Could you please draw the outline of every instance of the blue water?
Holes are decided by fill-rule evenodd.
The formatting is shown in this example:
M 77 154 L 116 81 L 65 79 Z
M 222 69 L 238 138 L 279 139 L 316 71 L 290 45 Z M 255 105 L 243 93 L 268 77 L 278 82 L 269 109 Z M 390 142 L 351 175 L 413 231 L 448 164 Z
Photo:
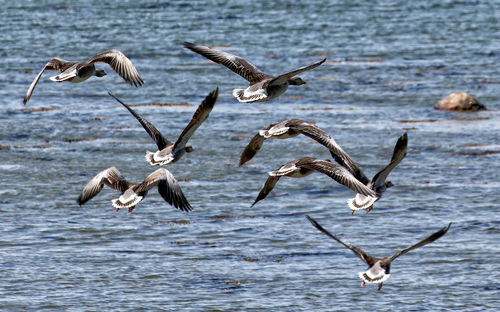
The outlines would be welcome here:
M 381 311 L 494 311 L 500 309 L 500 246 L 500 162 L 500 78 L 499 2 L 483 1 L 274 1 L 261 3 L 242 1 L 138 1 L 2 1 L 0 13 L 0 233 L 0 311 L 362 311 L 367 309 Z M 250 208 L 269 172 L 286 161 L 305 156 L 328 158 L 330 153 L 306 137 L 268 141 L 247 167 L 237 167 L 240 153 L 258 129 L 287 118 L 310 120 L 329 133 L 371 177 L 389 161 L 396 138 L 408 131 L 408 155 L 388 178 L 396 185 L 387 191 L 367 216 L 363 211 L 352 216 L 345 201 L 355 194 L 318 172 L 302 179 L 282 178 L 269 197 Z M 144 104 L 134 108 L 160 129 L 167 138 L 175 140 L 203 98 L 218 86 L 221 94 L 210 116 L 189 142 L 196 150 L 168 168 L 175 175 L 194 210 L 187 214 L 170 207 L 154 190 L 131 213 L 114 211 L 110 201 L 119 194 L 107 188 L 83 207 L 75 202 L 86 183 L 99 172 L 114 165 L 131 181 L 140 181 L 155 169 L 144 161 L 145 152 L 156 148 L 141 126 L 127 111 L 106 94 L 108 89 L 130 104 Z M 243 57 L 268 74 L 277 74 L 327 58 L 326 64 L 300 75 L 308 84 L 290 88 L 283 96 L 268 103 L 240 104 L 231 95 L 232 89 L 245 87 L 247 82 L 222 66 L 212 66 L 208 60 L 182 47 L 184 41 L 215 46 Z M 51 71 L 44 74 L 26 108 L 21 102 L 34 76 L 52 56 L 81 62 L 110 47 L 121 50 L 133 61 L 145 82 L 142 88 L 132 88 L 108 67 L 100 65 L 109 75 L 77 84 L 50 82 Z M 391 276 L 379 293 L 373 284 L 361 289 L 357 273 L 366 267 L 353 253 L 311 227 L 304 214 L 312 216 L 328 230 L 375 256 L 388 255 L 417 241 L 453 221 L 450 232 L 436 242 L 398 258 L 392 265 Z M 489 109 L 478 113 L 460 114 L 437 111 L 433 107 L 441 98 L 455 91 L 469 92 Z M 151 106 L 150 102 L 192 105 Z

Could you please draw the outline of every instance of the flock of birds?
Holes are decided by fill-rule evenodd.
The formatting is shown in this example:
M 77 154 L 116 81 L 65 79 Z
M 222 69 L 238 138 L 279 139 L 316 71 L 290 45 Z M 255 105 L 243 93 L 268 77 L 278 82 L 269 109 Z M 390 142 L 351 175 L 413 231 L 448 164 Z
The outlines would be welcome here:
M 273 123 L 258 131 L 243 151 L 239 163 L 239 167 L 253 158 L 267 139 L 287 139 L 302 134 L 314 140 L 328 149 L 335 163 L 329 159 L 323 160 L 312 157 L 305 157 L 287 162 L 270 172 L 268 178 L 252 205 L 266 198 L 281 177 L 302 178 L 316 171 L 324 174 L 355 192 L 355 197 L 346 201 L 352 213 L 363 208 L 368 213 L 386 190 L 393 185 L 387 178 L 390 173 L 406 156 L 408 140 L 406 132 L 398 138 L 390 162 L 375 175 L 371 180 L 366 177 L 360 168 L 336 142 L 332 137 L 312 123 L 297 119 L 289 119 Z M 84 187 L 77 201 L 81 206 L 97 195 L 105 185 L 120 192 L 121 196 L 111 201 L 116 210 L 127 208 L 130 213 L 153 187 L 157 187 L 159 193 L 165 201 L 176 208 L 187 212 L 193 210 L 174 176 L 166 168 L 159 168 L 139 183 L 133 183 L 125 179 L 116 167 L 111 167 L 100 172 Z M 326 59 L 277 76 L 267 75 L 243 58 L 217 49 L 185 42 L 184 47 L 228 68 L 248 81 L 250 85 L 245 89 L 233 89 L 233 95 L 238 101 L 248 103 L 268 101 L 279 96 L 285 92 L 289 85 L 301 85 L 307 83 L 296 75 L 320 66 Z M 99 53 L 86 62 L 73 62 L 58 58 L 54 58 L 47 63 L 32 82 L 23 101 L 26 105 L 43 73 L 47 70 L 54 70 L 60 73 L 56 76 L 50 77 L 51 81 L 79 83 L 93 76 L 102 77 L 106 75 L 105 70 L 95 68 L 95 63 L 106 63 L 128 83 L 136 87 L 142 86 L 143 81 L 134 65 L 123 53 L 117 50 L 109 50 Z M 208 117 L 216 102 L 218 95 L 218 88 L 208 94 L 195 111 L 192 118 L 175 142 L 168 141 L 155 126 L 110 92 L 107 92 L 131 113 L 143 127 L 158 147 L 158 151 L 146 153 L 146 161 L 153 166 L 162 166 L 177 162 L 184 154 L 192 152 L 193 148 L 187 144 L 192 135 Z M 307 217 L 314 227 L 354 252 L 369 266 L 368 270 L 359 273 L 362 288 L 367 283 L 379 283 L 378 290 L 390 276 L 390 263 L 401 255 L 411 250 L 435 241 L 447 232 L 451 224 L 430 235 L 416 244 L 399 251 L 390 257 L 377 258 L 370 256 L 359 248 L 341 240 L 329 232 L 311 217 Z

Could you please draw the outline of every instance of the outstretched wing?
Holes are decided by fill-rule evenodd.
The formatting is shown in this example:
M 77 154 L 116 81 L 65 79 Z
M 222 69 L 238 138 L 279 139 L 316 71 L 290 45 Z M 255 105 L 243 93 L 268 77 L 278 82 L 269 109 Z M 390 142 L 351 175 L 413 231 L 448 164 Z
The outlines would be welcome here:
M 85 63 L 83 63 L 78 67 L 82 67 L 93 63 L 102 62 L 109 64 L 112 69 L 116 72 L 126 81 L 131 85 L 133 85 L 137 87 L 142 85 L 144 83 L 137 70 L 130 60 L 120 51 L 115 49 L 104 51 L 98 54 L 93 57 Z
M 344 242 L 329 232 L 325 229 L 315 220 L 307 215 L 306 216 L 307 218 L 311 223 L 314 226 L 319 230 L 331 238 L 335 240 L 343 245 L 347 248 L 351 250 L 362 260 L 368 265 L 371 266 L 376 262 L 376 259 L 368 255 L 362 250 L 358 247 L 354 246 L 347 242 Z
M 339 183 L 349 188 L 355 192 L 363 195 L 368 196 L 376 197 L 376 193 L 372 189 L 368 187 L 357 179 L 344 167 L 338 166 L 327 160 L 320 160 L 316 159 L 305 163 L 298 164 L 298 166 L 305 168 L 312 169 L 327 175 Z
M 137 113 L 130 107 L 110 92 L 107 93 L 121 104 L 138 120 L 145 130 L 155 142 L 158 146 L 158 150 L 161 150 L 168 146 L 174 144 L 167 140 L 160 132 L 156 127 L 144 118 Z
M 313 69 L 317 67 L 326 61 L 326 58 L 323 60 L 308 66 L 301 67 L 297 69 L 278 76 L 269 81 L 268 85 L 266 87 L 274 85 L 281 85 L 285 83 L 291 78 L 305 71 Z
M 421 247 L 438 239 L 444 235 L 448 231 L 451 226 L 451 221 L 447 226 L 434 233 L 423 240 L 416 244 L 399 251 L 394 254 L 389 260 L 391 262 L 401 255 L 402 255 L 413 249 L 420 247 Z
M 130 182 L 126 181 L 117 168 L 111 167 L 105 170 L 104 170 L 99 173 L 85 186 L 77 200 L 79 205 L 83 205 L 89 200 L 96 196 L 103 188 L 104 184 L 112 188 L 121 192 L 125 192 L 130 186 Z
M 158 191 L 165 201 L 177 208 L 183 211 L 191 211 L 192 207 L 187 200 L 174 176 L 165 168 L 160 168 L 155 171 L 148 176 L 143 182 L 133 188 L 136 193 L 148 191 L 155 186 L 158 186 Z
M 276 184 L 280 178 L 280 176 L 269 176 L 265 183 L 265 185 L 263 186 L 254 202 L 251 206 L 252 207 L 259 201 L 267 197 L 267 196 L 273 189 Z
M 255 66 L 244 59 L 238 56 L 222 51 L 205 46 L 197 45 L 189 42 L 185 42 L 183 46 L 217 63 L 225 66 L 248 81 L 251 85 L 271 77 L 262 72 Z
M 47 70 L 55 70 L 61 72 L 62 72 L 76 63 L 74 62 L 67 61 L 59 58 L 54 58 L 48 62 L 37 75 L 31 84 L 24 98 L 23 103 L 25 105 L 26 105 L 43 73 Z
M 198 107 L 189 123 L 185 128 L 178 138 L 174 145 L 173 150 L 174 154 L 180 148 L 184 147 L 188 141 L 194 133 L 208 117 L 214 106 L 216 102 L 218 95 L 218 87 L 215 90 L 209 93 L 203 101 Z
M 265 137 L 260 134 L 260 132 L 253 137 L 249 143 L 245 148 L 240 157 L 239 167 L 240 166 L 252 159 L 261 148 L 264 141 L 265 141 Z M 274 126 L 279 123 L 271 123 L 271 124 L 267 126 L 264 130 L 268 130 Z
M 406 156 L 408 140 L 407 133 L 404 133 L 398 140 L 396 144 L 394 149 L 392 158 L 390 163 L 382 169 L 374 176 L 372 180 L 375 187 L 384 183 L 390 173 L 402 160 Z
M 364 174 L 361 170 L 357 165 L 348 155 L 337 143 L 337 142 L 324 131 L 316 126 L 306 122 L 304 122 L 299 124 L 291 126 L 290 127 L 294 130 L 303 134 L 304 135 L 309 137 L 328 148 L 332 156 L 337 163 L 344 167 L 351 172 L 354 177 L 364 184 L 368 184 L 370 181 Z

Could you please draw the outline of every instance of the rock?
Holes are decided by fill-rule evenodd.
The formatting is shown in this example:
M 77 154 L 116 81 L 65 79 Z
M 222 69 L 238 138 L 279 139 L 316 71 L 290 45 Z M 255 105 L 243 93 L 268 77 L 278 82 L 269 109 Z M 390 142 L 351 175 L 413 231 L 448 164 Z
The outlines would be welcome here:
M 486 110 L 486 107 L 480 103 L 474 98 L 470 95 L 464 92 L 457 92 L 450 94 L 438 102 L 435 106 L 436 109 L 451 111 L 474 112 L 480 110 Z

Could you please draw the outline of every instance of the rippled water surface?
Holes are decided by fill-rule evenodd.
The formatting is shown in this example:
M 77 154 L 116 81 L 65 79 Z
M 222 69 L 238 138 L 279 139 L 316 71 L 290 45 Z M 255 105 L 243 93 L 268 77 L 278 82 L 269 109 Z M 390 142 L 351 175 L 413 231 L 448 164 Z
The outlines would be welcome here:
M 84 1 L 70 4 L 65 1 L 3 1 L 0 13 L 0 215 L 0 310 L 5 311 L 179 311 L 330 311 L 397 310 L 424 311 L 455 310 L 476 311 L 499 310 L 500 168 L 500 98 L 500 45 L 498 23 L 500 4 L 492 1 L 305 1 L 234 1 Z M 270 171 L 286 161 L 305 156 L 328 158 L 330 153 L 306 137 L 268 141 L 247 166 L 237 167 L 240 153 L 258 129 L 287 118 L 310 120 L 329 133 L 359 163 L 370 178 L 389 161 L 396 139 L 406 131 L 409 139 L 408 155 L 389 177 L 395 186 L 387 191 L 370 214 L 351 214 L 345 201 L 355 194 L 318 172 L 302 179 L 281 178 L 270 197 L 249 208 Z M 168 139 L 175 140 L 203 98 L 218 86 L 221 94 L 210 116 L 190 140 L 196 150 L 168 168 L 175 175 L 194 210 L 186 214 L 171 207 L 154 191 L 131 213 L 115 212 L 110 202 L 118 193 L 107 188 L 81 208 L 75 201 L 84 185 L 98 172 L 115 165 L 128 180 L 141 181 L 155 169 L 144 161 L 145 152 L 156 148 L 142 127 L 127 111 L 106 94 L 109 89 L 158 127 Z M 232 89 L 245 86 L 247 82 L 222 66 L 212 66 L 208 60 L 182 47 L 184 41 L 215 46 L 248 59 L 266 73 L 277 74 L 327 58 L 326 64 L 300 75 L 308 84 L 290 88 L 283 96 L 268 103 L 240 104 L 231 95 Z M 132 88 L 107 66 L 101 65 L 109 75 L 77 84 L 50 82 L 51 71 L 44 74 L 26 108 L 21 102 L 34 76 L 52 56 L 80 62 L 110 47 L 122 50 L 131 59 L 146 82 L 142 88 Z M 314 229 L 304 217 L 307 213 L 330 231 L 375 256 L 390 255 L 453 221 L 449 233 L 434 243 L 395 260 L 390 277 L 379 293 L 373 284 L 361 289 L 357 273 L 366 267 L 353 253 Z M 455 114 L 432 109 L 437 101 L 455 90 L 469 92 L 489 109 L 473 114 Z M 185 104 L 154 106 L 149 103 Z

